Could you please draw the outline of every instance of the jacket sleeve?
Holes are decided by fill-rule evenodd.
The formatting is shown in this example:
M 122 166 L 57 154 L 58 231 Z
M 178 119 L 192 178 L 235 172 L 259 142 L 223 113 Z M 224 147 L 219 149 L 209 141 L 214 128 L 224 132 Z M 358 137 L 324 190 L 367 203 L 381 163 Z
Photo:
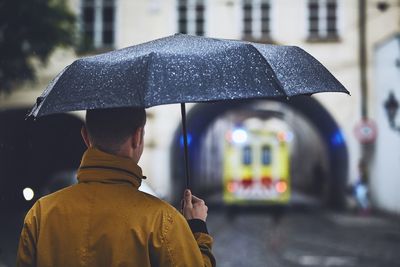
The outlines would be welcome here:
M 212 253 L 212 249 L 213 239 L 209 234 L 201 233 L 194 233 L 194 236 L 197 243 L 202 254 L 203 259 L 204 263 L 204 266 L 211 266 L 215 267 L 216 265 L 216 261 L 214 256 Z
M 214 266 L 216 265 L 214 256 L 213 255 L 211 251 L 212 250 L 213 238 L 209 235 L 207 227 L 205 222 L 201 220 L 197 219 L 193 219 L 188 221 L 189 226 L 193 234 L 201 252 L 203 257 L 204 261 L 207 262 L 206 266 Z
M 200 266 L 215 266 L 215 259 L 211 251 L 213 240 L 211 236 L 205 233 L 197 233 L 193 234 L 185 218 L 177 211 L 173 213 L 163 215 L 161 233 L 157 235 L 160 238 L 155 238 L 150 253 L 152 266 Z
M 25 218 L 23 227 L 21 232 L 17 254 L 16 265 L 17 267 L 36 266 L 36 248 L 37 236 L 39 224 L 38 217 L 39 219 L 39 214 L 38 203 L 36 203 L 27 214 Z

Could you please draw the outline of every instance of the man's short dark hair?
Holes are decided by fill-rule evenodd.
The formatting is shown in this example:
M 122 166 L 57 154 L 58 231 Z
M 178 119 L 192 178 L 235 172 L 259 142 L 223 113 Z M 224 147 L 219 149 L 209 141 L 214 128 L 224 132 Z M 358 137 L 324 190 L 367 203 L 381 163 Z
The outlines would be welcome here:
M 102 109 L 88 110 L 86 114 L 86 127 L 90 139 L 94 146 L 104 150 L 107 152 L 114 152 L 118 150 L 122 144 L 126 141 L 128 137 L 135 133 L 137 129 L 144 126 L 146 122 L 146 114 L 144 108 L 135 108 L 130 107 L 126 108 L 114 108 Z

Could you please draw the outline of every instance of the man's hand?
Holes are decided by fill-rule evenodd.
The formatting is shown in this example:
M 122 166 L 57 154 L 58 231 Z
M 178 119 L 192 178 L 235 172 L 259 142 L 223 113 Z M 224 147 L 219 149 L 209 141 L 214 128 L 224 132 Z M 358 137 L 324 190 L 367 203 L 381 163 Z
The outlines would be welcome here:
M 195 219 L 199 219 L 205 222 L 206 221 L 208 208 L 203 200 L 191 194 L 191 191 L 187 188 L 184 193 L 183 204 L 182 212 L 184 217 L 188 220 Z

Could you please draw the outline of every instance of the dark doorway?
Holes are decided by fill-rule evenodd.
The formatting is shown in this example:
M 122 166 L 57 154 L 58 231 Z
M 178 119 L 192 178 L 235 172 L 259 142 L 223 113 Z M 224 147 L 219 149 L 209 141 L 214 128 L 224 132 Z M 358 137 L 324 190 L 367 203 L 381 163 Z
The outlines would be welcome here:
M 1 201 L 0 205 L 5 209 L 26 209 L 39 197 L 48 192 L 48 187 L 55 183 L 51 180 L 58 174 L 65 175 L 66 172 L 72 173 L 79 165 L 81 157 L 85 148 L 84 144 L 80 136 L 80 130 L 82 126 L 82 120 L 75 116 L 66 114 L 61 114 L 40 118 L 35 121 L 25 119 L 28 109 L 15 109 L 0 112 L 0 179 Z M 31 188 L 35 194 L 31 201 L 26 201 L 22 193 L 24 188 Z
M 11 266 L 15 265 L 16 253 L 20 233 L 25 215 L 28 210 L 38 198 L 75 182 L 75 171 L 78 167 L 85 148 L 80 136 L 80 131 L 83 121 L 76 116 L 65 114 L 53 115 L 39 119 L 35 121 L 25 119 L 28 109 L 11 109 L 0 111 L 0 208 L 3 218 L 0 230 L 0 265 Z M 29 199 L 23 191 L 30 191 Z

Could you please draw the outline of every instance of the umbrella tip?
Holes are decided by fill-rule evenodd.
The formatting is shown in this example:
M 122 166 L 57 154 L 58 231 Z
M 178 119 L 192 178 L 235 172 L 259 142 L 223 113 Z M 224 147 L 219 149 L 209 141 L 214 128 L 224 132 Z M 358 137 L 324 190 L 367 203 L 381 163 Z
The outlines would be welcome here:
M 36 102 L 37 107 L 38 106 L 43 102 L 44 98 L 43 96 L 39 96 L 38 98 L 37 96 Z
M 25 120 L 27 121 L 31 120 L 32 121 L 36 121 L 37 117 L 37 105 L 35 105 L 32 109 L 27 112 L 25 116 Z M 36 112 L 36 115 L 35 114 Z
M 36 121 L 36 117 L 33 115 L 31 111 L 25 115 L 25 121 Z

